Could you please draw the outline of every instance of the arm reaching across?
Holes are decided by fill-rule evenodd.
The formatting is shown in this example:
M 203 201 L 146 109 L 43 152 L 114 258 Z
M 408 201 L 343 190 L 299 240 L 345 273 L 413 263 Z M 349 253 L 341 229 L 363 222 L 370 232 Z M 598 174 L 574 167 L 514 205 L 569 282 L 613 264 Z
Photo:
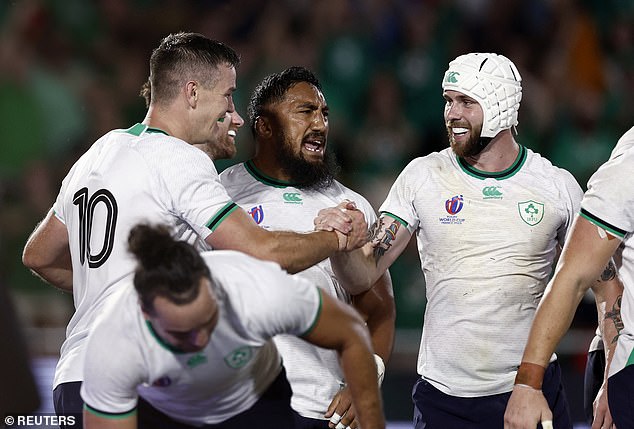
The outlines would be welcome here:
M 350 220 L 347 231 L 317 231 L 306 233 L 300 233 L 285 231 L 269 231 L 259 227 L 247 213 L 240 209 L 234 211 L 205 239 L 214 249 L 238 250 L 260 259 L 275 261 L 290 273 L 295 273 L 303 270 L 323 260 L 338 251 L 349 251 L 363 246 L 367 241 L 367 225 L 363 213 L 357 210 L 351 211 L 346 216 Z
M 331 256 L 330 260 L 335 274 L 350 294 L 356 295 L 369 289 L 391 265 L 406 247 L 409 242 L 411 235 L 408 229 L 397 219 L 384 212 L 370 229 L 369 242 L 359 249 L 349 252 L 339 252 Z M 331 226 L 337 228 L 333 220 L 336 216 L 337 207 L 321 210 L 315 221 L 316 228 L 323 229 Z M 346 213 L 354 212 L 350 210 Z

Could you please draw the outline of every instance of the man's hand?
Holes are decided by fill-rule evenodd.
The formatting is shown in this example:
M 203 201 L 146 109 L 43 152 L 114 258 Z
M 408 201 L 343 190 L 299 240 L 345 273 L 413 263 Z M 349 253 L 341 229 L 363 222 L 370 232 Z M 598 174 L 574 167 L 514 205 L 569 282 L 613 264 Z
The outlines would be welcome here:
M 358 210 L 353 202 L 346 200 L 335 207 L 326 208 L 319 211 L 317 216 L 314 220 L 315 230 L 335 231 L 339 239 L 339 251 L 350 251 L 362 247 L 368 240 L 368 225 L 362 212 Z
M 330 428 L 341 429 L 345 429 L 349 428 L 354 429 L 358 429 L 359 425 L 356 419 L 356 413 L 352 402 L 351 395 L 347 387 L 345 387 L 336 394 L 331 402 L 325 415 L 324 416 L 330 419 L 329 426 Z
M 541 390 L 538 390 L 528 386 L 519 385 L 515 385 L 507 405 L 504 417 L 504 429 L 535 429 L 540 421 L 544 429 L 552 428 L 552 413 Z
M 605 379 L 593 403 L 594 417 L 592 427 L 592 429 L 613 429 L 615 428 L 608 405 L 607 381 Z

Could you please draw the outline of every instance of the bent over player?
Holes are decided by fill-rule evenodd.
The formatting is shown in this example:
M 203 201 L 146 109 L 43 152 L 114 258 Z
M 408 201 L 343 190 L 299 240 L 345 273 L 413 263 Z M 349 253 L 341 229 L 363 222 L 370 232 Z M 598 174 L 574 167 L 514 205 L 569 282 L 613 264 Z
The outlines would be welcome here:
M 290 400 L 291 391 L 282 369 L 281 359 L 270 337 L 279 334 L 296 335 L 317 346 L 334 349 L 338 352 L 363 429 L 385 428 L 370 340 L 363 322 L 355 311 L 333 299 L 310 283 L 285 273 L 277 264 L 261 261 L 235 251 L 214 251 L 201 254 L 189 244 L 172 238 L 168 229 L 139 225 L 130 232 L 130 248 L 138 262 L 134 275 L 127 277 L 90 334 L 87 346 L 82 393 L 86 406 L 85 428 L 125 428 L 180 429 L 202 427 L 207 429 L 292 428 L 294 423 Z

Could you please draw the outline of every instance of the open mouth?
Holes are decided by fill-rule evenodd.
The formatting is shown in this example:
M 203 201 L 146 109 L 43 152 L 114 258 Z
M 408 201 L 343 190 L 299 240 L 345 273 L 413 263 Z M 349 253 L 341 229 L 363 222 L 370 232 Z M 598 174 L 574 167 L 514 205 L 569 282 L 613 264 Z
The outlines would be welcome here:
M 325 139 L 322 137 L 311 137 L 303 140 L 303 146 L 307 151 L 318 154 L 323 154 L 325 146 Z

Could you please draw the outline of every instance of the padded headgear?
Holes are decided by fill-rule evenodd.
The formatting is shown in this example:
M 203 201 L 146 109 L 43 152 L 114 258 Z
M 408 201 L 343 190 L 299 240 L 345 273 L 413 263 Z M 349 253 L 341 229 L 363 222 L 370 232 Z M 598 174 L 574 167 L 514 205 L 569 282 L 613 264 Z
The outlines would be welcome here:
M 442 84 L 443 90 L 455 90 L 475 99 L 483 109 L 484 116 L 481 137 L 493 138 L 501 131 L 518 125 L 518 111 L 522 96 L 521 77 L 515 65 L 506 56 L 490 53 L 469 53 L 458 57 L 449 63 L 449 67 L 444 76 Z

